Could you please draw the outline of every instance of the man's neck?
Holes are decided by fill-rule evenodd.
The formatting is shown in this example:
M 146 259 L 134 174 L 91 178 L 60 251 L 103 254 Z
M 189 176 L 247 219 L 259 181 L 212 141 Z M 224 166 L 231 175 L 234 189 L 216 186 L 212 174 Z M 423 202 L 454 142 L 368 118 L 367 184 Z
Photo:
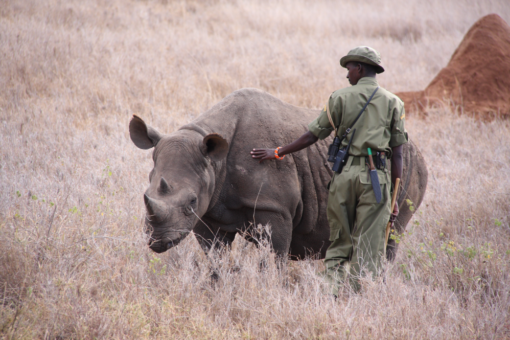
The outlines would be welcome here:
M 373 82 L 377 83 L 377 80 L 375 76 L 373 77 L 366 76 L 361 78 L 360 78 L 356 84 L 356 85 L 360 83 L 360 82 L 367 83 L 367 82 L 369 83 Z
M 366 78 L 376 78 L 376 74 L 375 73 L 373 74 L 368 74 L 364 75 L 359 79 Z

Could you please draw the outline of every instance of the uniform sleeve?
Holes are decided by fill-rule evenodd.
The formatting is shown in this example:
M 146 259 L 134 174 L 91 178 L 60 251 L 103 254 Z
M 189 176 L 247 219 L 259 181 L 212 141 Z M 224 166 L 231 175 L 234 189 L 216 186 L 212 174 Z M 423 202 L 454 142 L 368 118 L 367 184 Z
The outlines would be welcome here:
M 328 137 L 334 129 L 330 123 L 327 115 L 326 106 L 325 106 L 317 118 L 311 122 L 308 126 L 309 131 L 318 138 L 322 140 Z M 330 98 L 327 105 L 330 105 L 330 111 L 333 118 L 335 116 L 333 113 L 334 105 L 331 105 L 333 101 L 331 97 Z
M 401 100 L 397 100 L 397 103 L 393 110 L 391 129 L 391 136 L 389 146 L 393 148 L 399 146 L 408 142 L 408 135 L 405 129 L 405 111 L 404 104 Z

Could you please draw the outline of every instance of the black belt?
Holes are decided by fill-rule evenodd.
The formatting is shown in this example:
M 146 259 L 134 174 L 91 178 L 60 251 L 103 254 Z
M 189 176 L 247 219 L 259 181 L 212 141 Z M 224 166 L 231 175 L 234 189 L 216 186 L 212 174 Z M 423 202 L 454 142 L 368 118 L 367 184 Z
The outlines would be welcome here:
M 373 159 L 375 167 L 380 170 L 384 169 L 386 166 L 386 156 L 384 152 L 377 152 L 377 153 L 373 155 Z M 368 164 L 368 157 L 362 156 L 349 156 L 353 158 L 351 165 L 359 165 Z

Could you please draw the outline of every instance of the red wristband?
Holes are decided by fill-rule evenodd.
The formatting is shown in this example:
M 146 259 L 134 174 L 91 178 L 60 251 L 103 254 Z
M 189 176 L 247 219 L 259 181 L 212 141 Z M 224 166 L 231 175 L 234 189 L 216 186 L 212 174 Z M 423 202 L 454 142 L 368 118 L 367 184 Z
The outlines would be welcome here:
M 278 150 L 282 148 L 281 147 L 277 147 L 274 152 L 275 154 L 275 158 L 278 160 L 282 160 L 285 156 L 284 154 L 281 158 L 280 155 L 279 157 Z

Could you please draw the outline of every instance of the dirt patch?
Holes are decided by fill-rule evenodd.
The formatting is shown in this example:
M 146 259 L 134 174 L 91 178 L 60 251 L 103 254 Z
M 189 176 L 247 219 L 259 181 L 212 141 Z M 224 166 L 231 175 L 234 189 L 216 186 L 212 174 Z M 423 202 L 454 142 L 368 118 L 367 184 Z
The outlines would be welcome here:
M 484 119 L 491 119 L 497 117 L 510 117 L 510 55 L 510 27 L 498 14 L 491 14 L 482 18 L 472 26 L 452 56 L 447 66 L 441 70 L 424 91 L 396 93 L 406 104 L 406 110 L 410 112 L 426 112 L 427 107 L 442 106 L 449 106 L 463 113 L 473 113 L 477 116 Z

